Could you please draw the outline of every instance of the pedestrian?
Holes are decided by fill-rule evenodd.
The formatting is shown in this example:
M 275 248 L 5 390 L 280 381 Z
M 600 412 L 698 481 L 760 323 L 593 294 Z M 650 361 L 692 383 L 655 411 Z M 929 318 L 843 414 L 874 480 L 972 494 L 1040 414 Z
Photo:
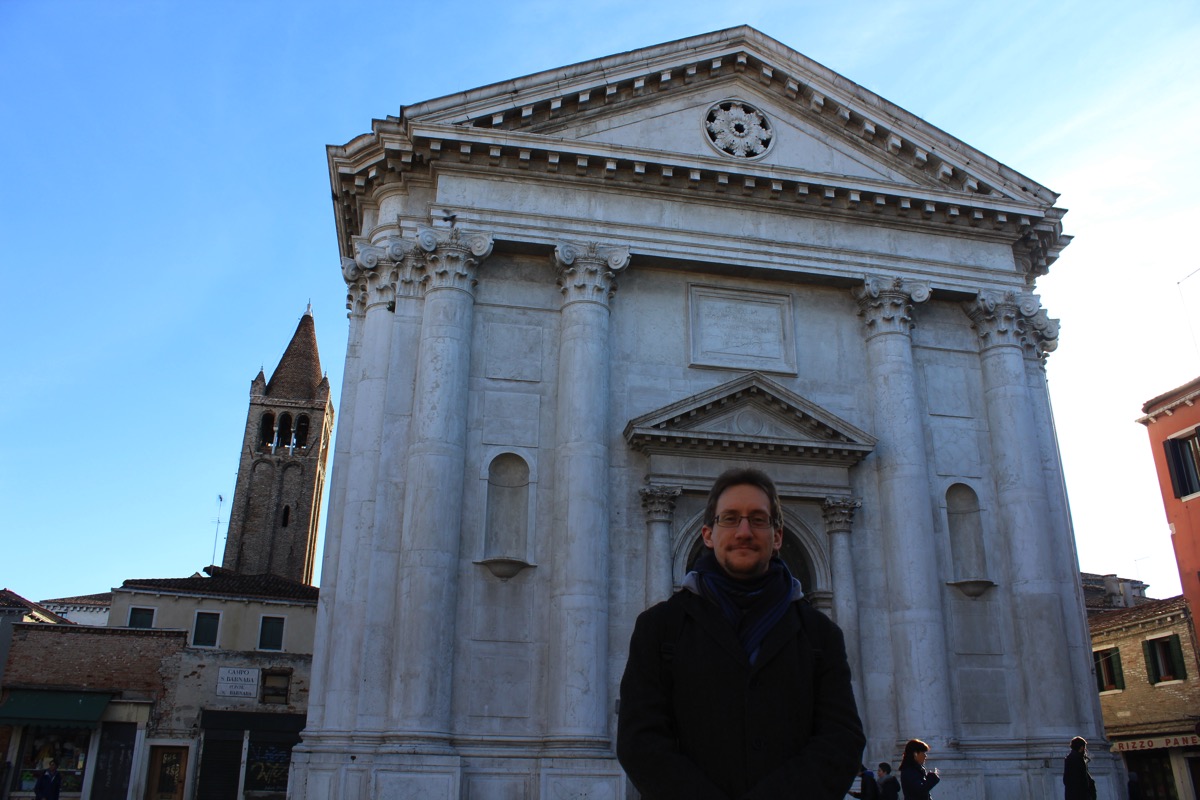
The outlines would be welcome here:
M 620 691 L 616 751 L 622 767 L 645 800 L 782 800 L 843 800 L 860 765 L 865 741 L 854 698 L 842 631 L 803 599 L 803 592 L 778 555 L 783 535 L 782 507 L 773 481 L 759 470 L 737 469 L 724 472 L 711 487 L 702 522 L 703 551 L 676 594 L 642 613 L 636 621 Z
M 930 790 L 940 782 L 940 774 L 937 769 L 926 770 L 924 766 L 930 748 L 924 741 L 913 739 L 906 743 L 899 771 L 904 800 L 932 800 Z
M 1076 736 L 1070 741 L 1070 751 L 1064 760 L 1063 778 L 1065 800 L 1095 800 L 1097 793 L 1095 783 L 1090 774 L 1088 767 L 1090 757 L 1087 752 L 1087 743 L 1084 738 Z
M 899 800 L 901 789 L 898 778 L 892 774 L 892 768 L 890 763 L 886 762 L 880 762 L 878 766 L 878 786 L 880 793 L 880 800 Z
M 874 774 L 869 768 L 864 765 L 860 765 L 860 785 L 858 791 L 851 791 L 850 795 L 861 800 L 879 800 L 879 789 Z
M 34 787 L 34 794 L 35 800 L 59 800 L 61 788 L 61 776 L 57 770 L 57 764 L 56 760 L 51 760 L 47 769 L 38 778 Z

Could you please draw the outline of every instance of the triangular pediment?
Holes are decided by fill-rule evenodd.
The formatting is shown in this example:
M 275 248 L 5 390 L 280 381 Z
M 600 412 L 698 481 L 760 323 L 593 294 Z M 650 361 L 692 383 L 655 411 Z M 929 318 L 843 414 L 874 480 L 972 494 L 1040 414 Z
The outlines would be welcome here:
M 623 433 L 632 448 L 649 453 L 669 453 L 770 458 L 774 460 L 852 466 L 873 451 L 876 439 L 853 425 L 758 373 L 750 373 L 725 384 L 631 420 Z
M 376 207 L 375 191 L 389 184 L 438 185 L 441 174 L 466 174 L 521 183 L 636 192 L 643 196 L 816 217 L 973 238 L 1013 246 L 1027 274 L 1043 275 L 1066 243 L 1055 193 L 862 87 L 751 28 L 738 27 L 572 65 L 404 107 L 398 116 L 373 121 L 372 132 L 329 150 L 340 246 L 345 257 L 353 257 L 353 237 Z M 740 151 L 711 128 L 725 111 L 722 125 L 739 125 L 730 115 L 759 114 L 772 130 L 770 147 Z M 436 201 L 453 207 L 454 197 Z
M 449 125 L 481 131 L 527 133 L 558 139 L 702 157 L 712 156 L 735 170 L 752 163 L 762 170 L 778 168 L 936 188 L 949 193 L 1017 201 L 1054 202 L 1054 193 L 875 94 L 750 27 L 742 26 L 556 69 L 407 107 L 402 118 L 418 127 Z M 776 140 L 768 155 L 752 159 L 730 157 L 708 146 L 703 119 L 712 103 L 728 98 L 745 101 L 764 113 L 775 128 Z

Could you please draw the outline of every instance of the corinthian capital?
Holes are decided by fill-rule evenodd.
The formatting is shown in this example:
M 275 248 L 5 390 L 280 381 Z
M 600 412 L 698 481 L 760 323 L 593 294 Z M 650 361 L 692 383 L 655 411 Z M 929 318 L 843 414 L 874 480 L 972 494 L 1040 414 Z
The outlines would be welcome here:
M 555 259 L 558 272 L 558 284 L 562 289 L 565 301 L 590 300 L 605 304 L 615 293 L 617 287 L 615 276 L 629 265 L 630 253 L 628 246 L 610 246 L 592 242 L 583 244 L 570 242 L 560 242 L 555 249 Z
M 390 236 L 375 244 L 365 237 L 357 237 L 353 240 L 355 259 L 342 258 L 342 273 L 348 285 L 348 308 L 361 310 L 372 306 L 392 303 L 396 297 L 398 285 L 405 281 L 412 282 L 410 256 L 415 246 L 397 236 Z
M 911 315 L 913 303 L 924 303 L 932 294 L 928 284 L 896 277 L 864 276 L 864 285 L 851 290 L 860 307 L 860 313 L 871 335 L 886 333 L 901 333 L 907 335 L 913 326 Z
M 494 241 L 490 234 L 475 232 L 466 232 L 458 228 L 438 229 L 423 225 L 418 227 L 417 244 L 423 252 L 429 281 L 429 288 L 459 288 L 469 291 L 477 284 L 477 268 L 492 252 Z
M 642 506 L 646 513 L 647 520 L 653 522 L 657 521 L 668 522 L 672 519 L 677 499 L 681 493 L 681 487 L 651 484 L 639 490 L 642 498 Z
M 1040 298 L 1034 295 L 1010 291 L 984 290 L 979 293 L 974 301 L 964 304 L 964 308 L 981 339 L 985 350 L 992 347 L 1009 346 L 1028 349 L 1037 356 L 1047 353 L 1057 348 L 1058 320 L 1050 319 L 1040 304 Z
M 822 510 L 827 534 L 840 533 L 848 533 L 851 529 L 856 509 L 862 506 L 861 500 L 852 497 L 838 496 L 829 496 L 823 501 Z

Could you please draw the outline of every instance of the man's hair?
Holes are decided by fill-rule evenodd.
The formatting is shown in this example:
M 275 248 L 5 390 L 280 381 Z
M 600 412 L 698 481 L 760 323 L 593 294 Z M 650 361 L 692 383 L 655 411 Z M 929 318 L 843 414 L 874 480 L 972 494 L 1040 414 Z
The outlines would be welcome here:
M 760 470 L 749 468 L 732 468 L 722 473 L 715 481 L 709 493 L 704 514 L 704 524 L 710 528 L 714 526 L 718 501 L 722 493 L 730 487 L 741 485 L 750 485 L 761 489 L 767 496 L 770 509 L 772 526 L 778 529 L 782 524 L 782 507 L 775 484 L 770 477 Z
M 878 767 L 879 771 L 885 774 L 889 774 L 893 771 L 890 763 L 886 762 L 879 762 Z
M 1073 750 L 1082 750 L 1086 749 L 1086 741 L 1083 737 L 1075 736 L 1070 743 L 1070 748 Z

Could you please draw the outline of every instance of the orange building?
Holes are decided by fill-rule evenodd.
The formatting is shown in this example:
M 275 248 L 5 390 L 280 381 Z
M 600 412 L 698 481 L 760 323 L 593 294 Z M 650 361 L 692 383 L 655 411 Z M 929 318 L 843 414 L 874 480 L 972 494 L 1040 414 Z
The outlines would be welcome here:
M 1183 591 L 1194 614 L 1200 613 L 1200 403 L 1200 376 L 1190 382 L 1146 402 L 1142 409 L 1144 416 L 1139 420 L 1148 430 Z

